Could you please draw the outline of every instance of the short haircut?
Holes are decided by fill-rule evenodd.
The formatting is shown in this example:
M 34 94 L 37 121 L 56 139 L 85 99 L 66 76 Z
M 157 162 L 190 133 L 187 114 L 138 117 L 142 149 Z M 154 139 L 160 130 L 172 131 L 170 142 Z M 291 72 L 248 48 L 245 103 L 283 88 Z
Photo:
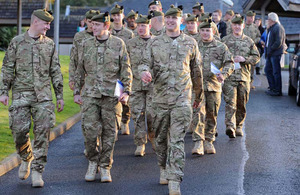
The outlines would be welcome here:
M 214 13 L 217 12 L 221 17 L 222 15 L 222 11 L 219 9 L 218 9 L 214 11 Z

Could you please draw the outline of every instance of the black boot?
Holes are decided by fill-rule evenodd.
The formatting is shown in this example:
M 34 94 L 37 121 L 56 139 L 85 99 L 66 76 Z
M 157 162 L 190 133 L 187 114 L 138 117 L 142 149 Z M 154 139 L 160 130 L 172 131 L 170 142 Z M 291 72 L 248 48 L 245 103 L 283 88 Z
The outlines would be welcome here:
M 260 75 L 260 67 L 256 67 L 256 75 Z

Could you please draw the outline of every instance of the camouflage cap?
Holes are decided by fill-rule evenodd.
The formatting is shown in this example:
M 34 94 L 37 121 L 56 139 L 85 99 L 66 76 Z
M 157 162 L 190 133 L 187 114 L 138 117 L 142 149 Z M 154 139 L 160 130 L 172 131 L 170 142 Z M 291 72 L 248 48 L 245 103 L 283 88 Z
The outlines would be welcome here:
M 138 23 L 149 24 L 151 20 L 151 15 L 146 16 L 148 15 L 142 15 L 140 14 L 136 20 L 135 22 Z
M 172 4 L 165 14 L 165 16 L 173 16 L 182 17 L 182 9 L 178 8 L 177 8 Z
M 203 10 L 204 12 L 204 8 L 203 3 L 201 3 L 197 2 L 192 8 L 193 9 Z
M 253 11 L 248 11 L 246 14 L 246 16 L 255 16 L 257 14 Z
M 212 20 L 210 19 L 205 19 L 199 26 L 200 30 L 202 28 L 212 28 Z
M 96 15 L 100 14 L 100 11 L 98 10 L 90 10 L 88 11 L 87 11 L 85 15 L 86 19 L 91 19 Z
M 117 4 L 111 9 L 110 14 L 121 14 L 125 11 L 124 10 L 123 6 L 120 6 Z
M 153 1 L 149 3 L 148 8 L 152 5 L 160 5 L 158 6 L 162 7 L 161 2 L 156 0 L 153 0 Z
M 226 13 L 227 14 L 231 16 L 235 15 L 234 14 L 234 11 L 232 10 L 227 10 Z
M 50 13 L 51 12 L 49 12 L 45 9 L 38 9 L 34 11 L 33 10 L 33 15 L 42 20 L 48 22 L 52 22 L 54 18 Z
M 232 23 L 239 24 L 243 24 L 244 20 L 244 16 L 236 15 L 231 21 Z
M 199 21 L 203 22 L 204 21 L 207 19 L 212 19 L 212 13 L 202 13 L 199 19 Z
M 99 14 L 92 17 L 91 20 L 93 21 L 105 23 L 105 22 L 109 22 L 110 20 L 109 12 L 104 12 L 106 13 Z
M 132 10 L 127 14 L 126 18 L 134 17 L 136 20 L 138 16 L 138 11 L 136 12 L 133 10 Z
M 199 15 L 195 15 L 187 14 L 187 18 L 185 20 L 186 22 L 193 21 L 197 22 L 198 21 Z
M 163 12 L 154 10 L 155 11 L 151 11 L 150 10 L 149 15 L 151 15 L 152 18 L 160 16 L 164 16 L 164 13 Z

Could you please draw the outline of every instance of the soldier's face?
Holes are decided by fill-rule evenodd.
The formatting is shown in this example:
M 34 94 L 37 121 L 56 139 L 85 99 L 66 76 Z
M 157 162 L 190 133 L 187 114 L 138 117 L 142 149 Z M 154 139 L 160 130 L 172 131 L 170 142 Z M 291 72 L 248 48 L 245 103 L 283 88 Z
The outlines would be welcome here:
M 162 11 L 162 7 L 161 9 L 159 5 L 152 5 L 149 7 L 149 11 Z
M 124 17 L 123 14 L 112 14 L 112 17 L 114 21 L 112 21 L 116 24 L 122 24 L 122 21 Z
M 96 36 L 101 36 L 103 35 L 105 30 L 107 30 L 107 29 L 104 23 L 100 22 L 93 21 L 92 23 L 93 27 L 93 35 Z
M 180 28 L 181 21 L 181 17 L 173 16 L 166 16 L 165 18 L 165 22 L 166 30 L 173 32 L 179 30 Z
M 205 42 L 212 41 L 213 39 L 213 32 L 212 28 L 201 28 L 200 31 L 200 35 L 203 41 Z
M 197 9 L 193 9 L 192 11 L 193 15 L 197 15 L 201 16 L 202 11 Z
M 38 18 L 36 18 L 34 22 L 35 28 L 37 32 L 38 35 L 46 35 L 46 33 L 50 28 L 50 23 L 52 22 L 47 22 L 42 20 Z
M 241 35 L 243 31 L 244 27 L 244 23 L 240 24 L 232 23 L 231 26 L 232 26 L 233 34 L 237 35 Z
M 196 21 L 188 21 L 187 24 L 187 29 L 189 33 L 196 33 L 197 31 L 197 26 L 198 26 Z
M 91 19 L 86 19 L 87 29 L 90 33 L 91 32 L 93 31 L 93 24 Z
M 147 24 L 139 23 L 138 25 L 137 23 L 137 27 L 138 35 L 141 37 L 148 37 L 146 36 L 150 35 L 150 29 L 149 24 Z
M 248 24 L 252 24 L 254 21 L 254 16 L 246 16 L 246 23 Z
M 131 17 L 127 18 L 127 20 L 128 26 L 133 27 L 134 27 L 136 23 L 135 22 L 135 17 Z

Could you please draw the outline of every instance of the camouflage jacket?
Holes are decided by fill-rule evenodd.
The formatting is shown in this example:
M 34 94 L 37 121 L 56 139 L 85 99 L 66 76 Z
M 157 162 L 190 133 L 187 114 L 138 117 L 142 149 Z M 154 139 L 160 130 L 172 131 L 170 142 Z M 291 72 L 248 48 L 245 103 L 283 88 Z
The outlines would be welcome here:
M 28 32 L 15 37 L 14 37 L 10 43 L 4 58 L 0 80 L 0 95 L 8 95 L 11 88 L 12 92 L 25 91 L 35 91 L 38 101 L 45 101 L 52 100 L 51 85 L 51 81 L 53 86 L 57 100 L 63 99 L 63 78 L 61 72 L 59 60 L 57 52 L 55 50 L 55 45 L 53 41 L 46 36 L 42 36 L 36 41 L 29 36 Z
M 85 40 L 93 37 L 90 33 L 86 32 L 88 31 L 86 30 L 79 32 L 75 34 L 73 42 L 73 47 L 72 45 L 70 56 L 69 73 L 69 82 L 74 82 L 74 75 L 77 68 L 78 60 L 79 62 L 78 58 L 82 52 L 82 42 Z
M 154 38 L 152 42 L 149 43 L 145 50 L 142 65 L 139 66 L 140 72 L 153 70 L 152 76 L 153 82 L 153 102 L 158 103 L 172 105 L 180 105 L 184 102 L 191 102 L 192 86 L 195 93 L 195 100 L 200 103 L 203 99 L 203 88 L 202 65 L 201 57 L 199 51 L 196 41 L 182 32 L 181 35 L 174 40 L 165 34 Z
M 158 31 L 153 28 L 150 29 L 151 34 L 155 36 L 159 36 L 165 33 L 166 31 L 165 27 L 162 28 L 162 29 Z
M 259 30 L 253 23 L 249 25 L 247 24 L 245 24 L 244 33 L 246 35 L 251 38 L 254 42 L 255 44 L 259 43 L 260 39 L 261 39 L 261 35 Z
M 79 95 L 81 90 L 82 96 L 86 96 L 91 97 L 100 98 L 104 96 L 114 97 L 114 92 L 117 80 L 118 78 L 124 85 L 124 91 L 131 92 L 132 74 L 128 54 L 124 43 L 121 39 L 114 36 L 110 35 L 107 41 L 100 43 L 95 37 L 88 39 L 83 42 L 83 52 L 77 67 L 75 78 L 75 86 L 74 95 Z
M 113 28 L 111 34 L 122 39 L 125 43 L 126 45 L 128 41 L 128 40 L 134 37 L 134 33 L 132 31 L 125 27 L 121 27 L 123 28 L 119 31 L 118 32 L 114 29 Z
M 199 31 L 197 34 L 191 34 L 188 32 L 184 33 L 187 34 L 187 35 L 192 37 L 193 38 L 198 42 L 202 39 Z M 221 41 L 220 37 L 219 37 L 215 35 L 213 35 L 214 39 L 218 41 Z
M 233 72 L 234 68 L 233 60 L 232 55 L 229 50 L 227 46 L 223 43 L 214 39 L 213 40 L 213 41 L 207 45 L 203 44 L 202 40 L 198 41 L 198 44 L 200 52 L 202 56 L 203 64 L 203 73 L 204 91 L 209 91 L 222 92 L 222 87 L 220 82 L 218 82 L 217 78 L 214 73 L 211 72 L 211 62 L 221 71 L 224 78 L 225 79 Z
M 135 91 L 148 90 L 152 88 L 152 83 L 148 84 L 144 84 L 141 80 L 140 75 L 140 73 L 138 69 L 138 66 L 141 65 L 144 53 L 144 51 L 147 45 L 154 37 L 155 36 L 151 36 L 151 38 L 147 40 L 147 41 L 138 36 L 131 39 L 129 40 L 127 46 L 128 53 L 130 57 L 131 68 L 132 70 L 133 76 L 132 91 Z
M 223 37 L 222 42 L 224 42 L 227 46 L 233 56 L 233 58 L 236 56 L 242 56 L 245 58 L 245 62 L 240 62 L 241 69 L 236 69 L 227 79 L 231 80 L 232 81 L 250 81 L 251 70 L 251 66 L 253 66 L 257 63 L 259 62 L 260 56 L 256 46 L 251 38 L 243 34 L 241 38 L 237 38 L 232 34 Z
M 226 22 L 227 27 L 226 32 L 227 36 L 228 35 L 232 33 L 232 29 L 231 24 L 232 24 L 230 20 L 229 20 L 227 21 Z
M 127 27 L 127 29 L 133 32 L 134 36 L 134 37 L 138 36 L 138 32 L 136 27 L 134 30 L 133 30 Z

